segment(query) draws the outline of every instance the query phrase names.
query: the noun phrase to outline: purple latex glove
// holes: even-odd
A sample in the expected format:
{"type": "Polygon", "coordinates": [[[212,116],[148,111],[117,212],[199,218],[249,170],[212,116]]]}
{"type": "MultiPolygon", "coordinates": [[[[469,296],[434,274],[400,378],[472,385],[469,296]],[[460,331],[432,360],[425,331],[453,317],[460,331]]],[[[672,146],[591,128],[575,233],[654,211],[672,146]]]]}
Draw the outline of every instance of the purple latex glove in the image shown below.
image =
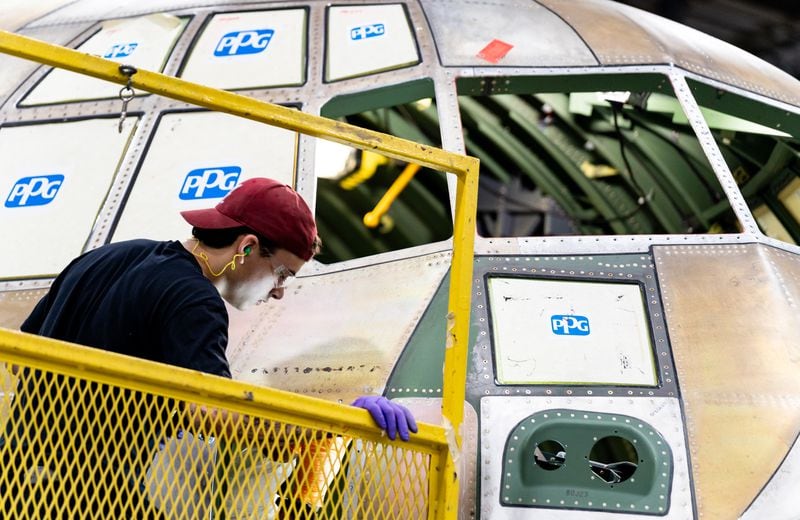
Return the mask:
{"type": "Polygon", "coordinates": [[[398,432],[400,437],[404,441],[409,441],[409,432],[418,433],[416,422],[411,412],[405,407],[399,404],[393,402],[382,396],[363,396],[356,399],[351,405],[365,409],[371,414],[373,419],[380,428],[386,431],[389,439],[394,440],[398,432]]]}

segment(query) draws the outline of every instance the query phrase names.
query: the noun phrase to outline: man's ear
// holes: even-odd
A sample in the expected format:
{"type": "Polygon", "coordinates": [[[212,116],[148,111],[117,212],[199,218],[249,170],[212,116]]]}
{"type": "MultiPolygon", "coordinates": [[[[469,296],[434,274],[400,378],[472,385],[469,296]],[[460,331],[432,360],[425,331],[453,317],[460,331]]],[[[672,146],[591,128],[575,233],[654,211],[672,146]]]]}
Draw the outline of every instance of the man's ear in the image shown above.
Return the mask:
{"type": "Polygon", "coordinates": [[[247,256],[257,250],[259,246],[257,237],[252,234],[245,234],[241,239],[238,248],[239,253],[243,254],[247,256]]]}

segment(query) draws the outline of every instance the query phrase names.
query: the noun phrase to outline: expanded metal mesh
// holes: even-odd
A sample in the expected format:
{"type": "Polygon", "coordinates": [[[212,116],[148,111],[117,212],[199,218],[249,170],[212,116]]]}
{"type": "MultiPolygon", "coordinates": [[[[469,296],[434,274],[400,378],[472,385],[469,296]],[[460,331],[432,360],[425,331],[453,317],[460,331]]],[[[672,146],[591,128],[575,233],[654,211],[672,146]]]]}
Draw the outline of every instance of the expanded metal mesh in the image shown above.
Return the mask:
{"type": "Polygon", "coordinates": [[[430,504],[438,485],[431,464],[439,465],[439,453],[419,444],[363,439],[322,419],[317,427],[309,427],[308,413],[303,415],[304,428],[290,423],[285,409],[272,417],[268,409],[246,410],[237,402],[234,411],[219,406],[218,400],[206,400],[199,391],[196,399],[177,399],[169,392],[140,391],[123,379],[109,383],[109,376],[103,382],[19,364],[1,363],[0,439],[0,518],[63,519],[219,519],[282,519],[315,518],[404,519],[429,518],[430,504]]]}

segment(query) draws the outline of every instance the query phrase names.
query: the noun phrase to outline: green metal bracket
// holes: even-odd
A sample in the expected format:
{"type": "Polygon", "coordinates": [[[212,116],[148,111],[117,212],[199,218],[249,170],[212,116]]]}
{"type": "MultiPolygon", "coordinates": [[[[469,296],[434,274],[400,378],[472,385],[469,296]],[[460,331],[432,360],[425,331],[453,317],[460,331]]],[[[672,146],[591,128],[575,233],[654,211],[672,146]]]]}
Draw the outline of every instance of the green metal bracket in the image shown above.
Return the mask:
{"type": "Polygon", "coordinates": [[[553,409],[536,413],[519,422],[508,437],[503,456],[501,504],[509,506],[557,508],[659,515],[664,515],[669,509],[673,463],[670,448],[658,431],[641,420],[623,415],[561,409],[553,409]]]}
{"type": "Polygon", "coordinates": [[[419,79],[407,83],[382,87],[373,90],[337,96],[330,100],[321,110],[321,116],[332,118],[359,113],[378,108],[403,104],[425,98],[433,98],[435,94],[433,81],[429,79],[419,79]]]}

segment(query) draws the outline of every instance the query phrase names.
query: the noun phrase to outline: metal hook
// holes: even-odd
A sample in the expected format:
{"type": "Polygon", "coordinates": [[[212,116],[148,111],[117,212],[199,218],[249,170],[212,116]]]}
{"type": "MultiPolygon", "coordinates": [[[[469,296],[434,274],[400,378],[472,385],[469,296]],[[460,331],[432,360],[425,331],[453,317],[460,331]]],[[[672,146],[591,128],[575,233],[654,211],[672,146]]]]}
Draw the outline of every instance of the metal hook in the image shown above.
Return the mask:
{"type": "Polygon", "coordinates": [[[120,65],[119,69],[120,73],[128,78],[126,84],[119,92],[119,98],[122,102],[122,106],[118,128],[118,132],[122,133],[123,124],[127,114],[127,104],[134,98],[135,93],[131,85],[132,81],[132,76],[138,71],[135,67],[128,65],[120,65]]]}

